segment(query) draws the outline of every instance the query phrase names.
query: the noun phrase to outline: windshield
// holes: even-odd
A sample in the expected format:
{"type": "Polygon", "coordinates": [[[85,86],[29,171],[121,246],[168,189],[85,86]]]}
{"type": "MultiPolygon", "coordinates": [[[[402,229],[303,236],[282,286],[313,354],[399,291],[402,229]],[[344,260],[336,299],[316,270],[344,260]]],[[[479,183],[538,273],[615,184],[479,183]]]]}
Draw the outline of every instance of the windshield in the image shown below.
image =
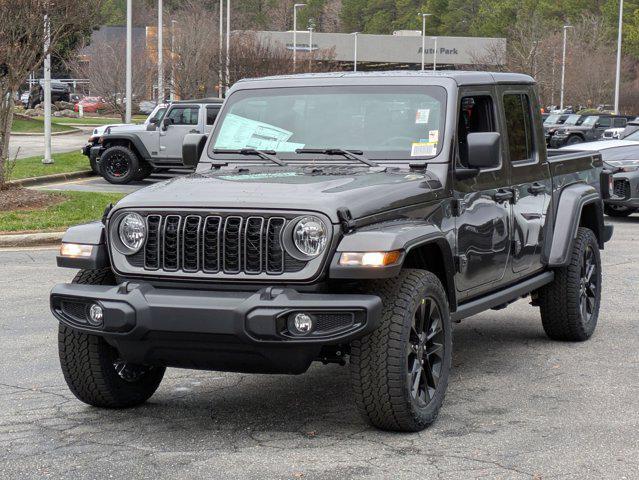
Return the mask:
{"type": "Polygon", "coordinates": [[[594,126],[597,121],[599,117],[597,116],[588,116],[584,121],[582,125],[587,126],[594,126]]]}
{"type": "Polygon", "coordinates": [[[557,124],[559,121],[561,117],[562,116],[555,114],[551,114],[553,115],[548,116],[544,122],[544,124],[550,125],[553,124],[557,124]]]}
{"type": "Polygon", "coordinates": [[[163,106],[157,106],[154,111],[150,114],[145,123],[148,124],[152,123],[155,119],[155,123],[159,123],[167,109],[167,107],[163,106]]]}
{"type": "Polygon", "coordinates": [[[566,121],[565,120],[564,125],[579,125],[579,120],[581,119],[581,115],[570,115],[566,121]]]}
{"type": "Polygon", "coordinates": [[[636,130],[639,127],[635,126],[632,126],[635,128],[635,131],[629,134],[623,138],[624,140],[633,141],[639,141],[639,130],[636,130]]]}
{"type": "Polygon", "coordinates": [[[230,158],[228,153],[213,155],[213,150],[257,149],[274,151],[282,159],[313,159],[308,155],[295,153],[299,149],[338,149],[360,151],[370,159],[407,160],[432,158],[440,152],[445,120],[446,92],[444,88],[433,86],[406,87],[400,86],[375,86],[337,87],[303,87],[238,91],[230,96],[214,130],[209,156],[217,158],[230,158]]]}

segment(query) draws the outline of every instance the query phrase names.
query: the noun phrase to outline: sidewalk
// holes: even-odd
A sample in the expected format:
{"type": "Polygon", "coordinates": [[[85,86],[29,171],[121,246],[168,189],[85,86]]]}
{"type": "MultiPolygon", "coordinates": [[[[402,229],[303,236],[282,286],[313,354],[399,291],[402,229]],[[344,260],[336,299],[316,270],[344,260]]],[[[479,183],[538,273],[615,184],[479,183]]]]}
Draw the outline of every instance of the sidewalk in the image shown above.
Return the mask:
{"type": "MultiPolygon", "coordinates": [[[[44,135],[39,135],[17,136],[12,135],[10,139],[9,150],[9,158],[13,158],[17,155],[18,159],[36,156],[44,154],[44,135]]],[[[81,131],[64,135],[52,136],[52,154],[61,153],[78,150],[86,144],[92,128],[82,128],[81,131]]]]}

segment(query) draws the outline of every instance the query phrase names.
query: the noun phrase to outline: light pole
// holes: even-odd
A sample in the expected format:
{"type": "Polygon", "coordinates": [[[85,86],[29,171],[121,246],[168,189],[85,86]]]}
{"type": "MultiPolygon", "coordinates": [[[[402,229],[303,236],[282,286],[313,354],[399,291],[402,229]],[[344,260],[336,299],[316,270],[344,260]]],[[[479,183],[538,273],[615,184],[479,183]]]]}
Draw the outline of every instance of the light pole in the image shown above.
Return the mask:
{"type": "Polygon", "coordinates": [[[352,34],[354,37],[354,72],[357,72],[358,50],[358,38],[359,32],[353,32],[352,34]]]}
{"type": "Polygon", "coordinates": [[[421,70],[424,71],[425,69],[425,39],[426,21],[426,17],[431,16],[433,15],[431,14],[425,13],[421,13],[418,15],[422,17],[422,36],[421,59],[421,70]]]}
{"type": "Polygon", "coordinates": [[[230,5],[230,0],[227,0],[226,7],[227,5],[226,18],[226,85],[225,94],[227,94],[230,87],[230,12],[231,14],[230,5]]]}
{"type": "Polygon", "coordinates": [[[568,25],[563,25],[563,44],[562,67],[561,85],[560,94],[560,110],[564,110],[564,103],[565,81],[565,71],[566,59],[567,37],[567,30],[574,27],[568,25]]]}
{"type": "Polygon", "coordinates": [[[171,68],[170,91],[170,100],[172,103],[175,99],[175,26],[177,23],[177,21],[173,19],[171,22],[171,68]]]}
{"type": "Polygon", "coordinates": [[[308,29],[309,33],[309,72],[312,68],[312,62],[313,42],[313,38],[314,22],[311,20],[309,23],[308,29]]]}
{"type": "Polygon", "coordinates": [[[436,71],[437,59],[438,39],[438,37],[431,37],[434,42],[433,62],[433,71],[436,71]]]}
{"type": "Polygon", "coordinates": [[[620,88],[621,66],[622,44],[623,15],[624,1],[620,0],[619,11],[618,41],[617,50],[616,76],[615,85],[615,101],[614,106],[615,114],[619,115],[620,111],[620,88]]]}
{"type": "Polygon", "coordinates": [[[221,99],[223,96],[223,52],[222,54],[224,37],[223,26],[223,22],[224,0],[220,0],[219,7],[219,59],[218,82],[218,97],[221,99]]]}
{"type": "Polygon", "coordinates": [[[157,34],[158,50],[158,60],[157,64],[158,70],[158,99],[157,97],[158,103],[162,102],[164,99],[164,89],[163,66],[163,0],[158,0],[158,30],[157,34]]]}
{"type": "Polygon", "coordinates": [[[132,115],[132,104],[131,100],[132,92],[132,0],[127,0],[127,15],[126,38],[126,80],[125,95],[127,100],[125,107],[125,123],[131,123],[132,115]]]}
{"type": "Polygon", "coordinates": [[[297,54],[296,56],[297,48],[297,10],[307,5],[302,3],[298,3],[294,4],[293,21],[293,67],[294,73],[296,70],[296,63],[297,54]]]}
{"type": "Polygon", "coordinates": [[[53,160],[51,156],[51,64],[50,43],[50,21],[48,15],[45,15],[44,20],[45,41],[44,46],[45,57],[44,64],[44,138],[45,142],[44,149],[44,157],[41,162],[44,164],[52,164],[53,160]]]}

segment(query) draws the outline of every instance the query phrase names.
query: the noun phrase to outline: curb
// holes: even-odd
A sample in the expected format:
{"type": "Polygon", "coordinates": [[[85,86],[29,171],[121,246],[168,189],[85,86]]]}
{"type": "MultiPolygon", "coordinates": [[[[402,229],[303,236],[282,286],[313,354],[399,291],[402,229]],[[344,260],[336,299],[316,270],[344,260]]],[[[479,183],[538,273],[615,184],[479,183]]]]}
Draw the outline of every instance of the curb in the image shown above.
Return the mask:
{"type": "Polygon", "coordinates": [[[92,170],[81,171],[55,174],[37,177],[15,180],[7,182],[6,185],[11,186],[22,186],[20,187],[36,186],[50,183],[54,183],[62,181],[71,180],[92,176],[95,174],[92,170]]]}
{"type": "Polygon", "coordinates": [[[65,232],[46,232],[44,233],[14,234],[4,234],[0,235],[0,248],[13,247],[33,247],[49,245],[60,243],[65,232]]]}
{"type": "MultiPolygon", "coordinates": [[[[54,136],[70,135],[80,133],[83,131],[80,129],[71,126],[72,130],[60,132],[52,132],[51,135],[54,136]]],[[[33,137],[44,136],[44,133],[35,133],[15,132],[17,133],[11,132],[11,136],[33,137]]]]}

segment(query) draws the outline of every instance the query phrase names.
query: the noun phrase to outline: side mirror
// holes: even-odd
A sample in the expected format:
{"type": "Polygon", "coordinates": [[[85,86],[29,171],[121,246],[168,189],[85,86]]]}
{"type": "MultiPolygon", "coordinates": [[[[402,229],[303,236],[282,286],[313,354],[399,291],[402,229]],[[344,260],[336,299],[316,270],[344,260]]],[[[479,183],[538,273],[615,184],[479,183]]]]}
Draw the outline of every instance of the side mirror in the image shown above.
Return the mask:
{"type": "Polygon", "coordinates": [[[500,165],[500,134],[495,132],[482,132],[480,133],[471,133],[467,135],[468,157],[468,166],[473,169],[486,169],[495,168],[500,165]]]}
{"type": "Polygon", "coordinates": [[[164,118],[162,124],[164,130],[166,130],[169,126],[173,124],[173,119],[166,117],[168,118],[164,118]]]}
{"type": "Polygon", "coordinates": [[[182,149],[182,160],[185,167],[194,168],[196,167],[203,152],[207,140],[207,136],[202,134],[188,134],[184,137],[182,149]]]}

